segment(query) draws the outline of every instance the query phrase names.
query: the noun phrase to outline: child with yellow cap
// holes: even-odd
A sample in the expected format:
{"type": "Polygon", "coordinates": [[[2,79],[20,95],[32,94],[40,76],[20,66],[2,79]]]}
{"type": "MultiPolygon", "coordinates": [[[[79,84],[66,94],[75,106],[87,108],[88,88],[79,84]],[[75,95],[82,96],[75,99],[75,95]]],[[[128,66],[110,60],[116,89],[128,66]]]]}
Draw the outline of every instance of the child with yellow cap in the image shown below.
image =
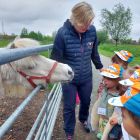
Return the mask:
{"type": "MultiPolygon", "coordinates": [[[[132,53],[128,51],[124,50],[120,50],[122,51],[114,51],[115,54],[112,56],[111,61],[113,63],[119,64],[121,66],[126,70],[126,73],[128,73],[129,76],[129,73],[128,72],[129,70],[127,71],[128,67],[129,63],[133,61],[134,57],[132,53]]],[[[97,91],[98,93],[98,97],[101,93],[103,88],[105,88],[102,86],[104,86],[102,81],[99,85],[99,87],[97,91]]],[[[124,75],[126,75],[125,73],[124,71],[124,75]]]]}
{"type": "Polygon", "coordinates": [[[110,117],[114,111],[114,107],[108,105],[108,99],[112,97],[116,97],[119,96],[119,92],[120,86],[119,82],[121,79],[123,75],[124,70],[120,65],[116,64],[113,64],[108,67],[109,68],[103,69],[104,70],[100,73],[103,77],[104,85],[105,85],[104,89],[102,91],[101,97],[99,97],[97,102],[98,102],[97,110],[92,112],[94,114],[90,114],[94,117],[90,117],[94,119],[93,122],[93,124],[96,123],[98,124],[98,128],[94,128],[94,125],[91,124],[94,131],[97,131],[97,136],[100,140],[102,137],[102,133],[103,135],[104,128],[106,125],[110,117]],[[96,121],[95,118],[98,118],[96,121]],[[97,122],[94,122],[95,121],[97,122]]]}

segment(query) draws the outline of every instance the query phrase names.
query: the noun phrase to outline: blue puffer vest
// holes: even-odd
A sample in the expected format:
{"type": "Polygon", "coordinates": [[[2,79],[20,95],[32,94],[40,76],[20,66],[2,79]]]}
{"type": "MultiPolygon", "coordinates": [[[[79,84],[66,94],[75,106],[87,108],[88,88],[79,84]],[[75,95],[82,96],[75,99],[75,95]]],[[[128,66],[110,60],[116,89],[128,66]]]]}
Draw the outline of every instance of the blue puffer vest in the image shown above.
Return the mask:
{"type": "Polygon", "coordinates": [[[90,79],[92,79],[92,74],[91,59],[95,65],[96,68],[99,69],[103,67],[101,63],[99,55],[97,49],[97,42],[96,31],[94,26],[90,26],[90,27],[85,33],[79,34],[76,31],[69,21],[68,19],[60,29],[59,29],[54,42],[54,45],[52,53],[52,58],[60,62],[66,63],[67,64],[72,67],[73,70],[75,75],[74,78],[72,82],[85,82],[90,79]]]}

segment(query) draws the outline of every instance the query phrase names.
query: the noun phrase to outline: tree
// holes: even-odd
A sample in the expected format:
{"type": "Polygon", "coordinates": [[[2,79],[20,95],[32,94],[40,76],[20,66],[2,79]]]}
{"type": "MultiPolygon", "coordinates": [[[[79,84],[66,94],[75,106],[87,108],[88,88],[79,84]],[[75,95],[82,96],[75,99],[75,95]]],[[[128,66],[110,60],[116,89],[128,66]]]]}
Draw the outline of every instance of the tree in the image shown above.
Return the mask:
{"type": "Polygon", "coordinates": [[[125,9],[123,5],[119,3],[120,4],[115,5],[112,12],[106,9],[102,9],[101,14],[102,20],[101,18],[101,23],[104,29],[107,30],[107,31],[113,40],[115,40],[116,44],[117,47],[117,43],[122,39],[123,39],[127,38],[131,31],[132,15],[131,11],[128,7],[125,11],[125,9]]]}
{"type": "Polygon", "coordinates": [[[140,44],[140,37],[138,40],[138,44],[140,44]]]}
{"type": "Polygon", "coordinates": [[[43,36],[41,32],[39,30],[37,34],[38,34],[38,40],[41,41],[43,40],[43,36]]]}
{"type": "Polygon", "coordinates": [[[97,31],[97,36],[100,43],[104,43],[107,42],[108,38],[108,35],[106,31],[104,30],[101,30],[97,31]]]}
{"type": "Polygon", "coordinates": [[[38,40],[38,34],[36,32],[32,31],[31,31],[28,36],[28,37],[33,39],[38,40]]]}
{"type": "Polygon", "coordinates": [[[122,44],[132,44],[132,38],[130,38],[126,39],[120,40],[122,44]]]}
{"type": "Polygon", "coordinates": [[[23,38],[28,36],[28,30],[25,28],[23,28],[21,32],[20,37],[22,37],[23,38]]]}

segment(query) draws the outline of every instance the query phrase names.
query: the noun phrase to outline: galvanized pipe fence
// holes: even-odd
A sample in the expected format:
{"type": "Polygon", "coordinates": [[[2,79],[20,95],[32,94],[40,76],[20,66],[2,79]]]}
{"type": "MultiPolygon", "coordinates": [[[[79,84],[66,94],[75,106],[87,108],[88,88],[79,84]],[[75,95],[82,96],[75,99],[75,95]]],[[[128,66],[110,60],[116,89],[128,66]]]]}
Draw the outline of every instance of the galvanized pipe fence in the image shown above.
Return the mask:
{"type": "Polygon", "coordinates": [[[51,52],[48,50],[52,49],[53,45],[51,44],[49,45],[45,45],[33,47],[25,48],[18,48],[14,49],[2,48],[0,50],[0,65],[8,63],[12,61],[13,61],[29,56],[37,54],[40,52],[46,51],[51,52]]]}
{"type": "MultiPolygon", "coordinates": [[[[61,100],[62,96],[62,90],[61,85],[59,82],[58,84],[54,84],[53,88],[51,89],[50,93],[46,93],[46,98],[45,102],[40,111],[26,139],[27,140],[33,140],[31,139],[40,140],[50,140],[51,138],[55,123],[61,100]]],[[[51,52],[48,50],[52,49],[52,45],[42,45],[44,46],[32,47],[34,48],[8,49],[1,49],[0,54],[0,65],[5,64],[9,62],[17,60],[28,56],[36,54],[43,51],[46,51],[51,52]]],[[[25,108],[33,98],[35,96],[38,94],[42,86],[40,85],[38,85],[28,96],[17,108],[10,116],[0,127],[0,139],[6,134],[15,122],[16,120],[19,116],[23,112],[25,108]]]]}

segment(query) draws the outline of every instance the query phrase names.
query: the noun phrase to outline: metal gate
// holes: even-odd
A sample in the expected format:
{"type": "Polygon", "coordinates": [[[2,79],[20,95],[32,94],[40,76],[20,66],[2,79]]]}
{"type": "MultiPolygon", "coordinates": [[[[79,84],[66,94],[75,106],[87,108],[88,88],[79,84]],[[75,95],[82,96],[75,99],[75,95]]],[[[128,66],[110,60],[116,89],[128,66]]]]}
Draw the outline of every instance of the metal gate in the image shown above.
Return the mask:
{"type": "MultiPolygon", "coordinates": [[[[51,89],[50,93],[46,93],[46,100],[38,115],[26,139],[27,140],[35,139],[36,140],[50,140],[51,138],[57,115],[62,96],[62,90],[61,85],[59,82],[58,84],[54,84],[53,88],[51,89]]],[[[21,58],[36,54],[43,51],[49,51],[49,49],[52,49],[52,45],[44,45],[46,46],[41,46],[30,48],[11,49],[1,49],[0,54],[0,65],[5,64],[9,62],[17,60],[21,58]]],[[[6,134],[18,117],[33,98],[35,96],[38,94],[42,86],[40,85],[38,85],[28,96],[17,108],[10,116],[0,127],[0,139],[6,134]]]]}

